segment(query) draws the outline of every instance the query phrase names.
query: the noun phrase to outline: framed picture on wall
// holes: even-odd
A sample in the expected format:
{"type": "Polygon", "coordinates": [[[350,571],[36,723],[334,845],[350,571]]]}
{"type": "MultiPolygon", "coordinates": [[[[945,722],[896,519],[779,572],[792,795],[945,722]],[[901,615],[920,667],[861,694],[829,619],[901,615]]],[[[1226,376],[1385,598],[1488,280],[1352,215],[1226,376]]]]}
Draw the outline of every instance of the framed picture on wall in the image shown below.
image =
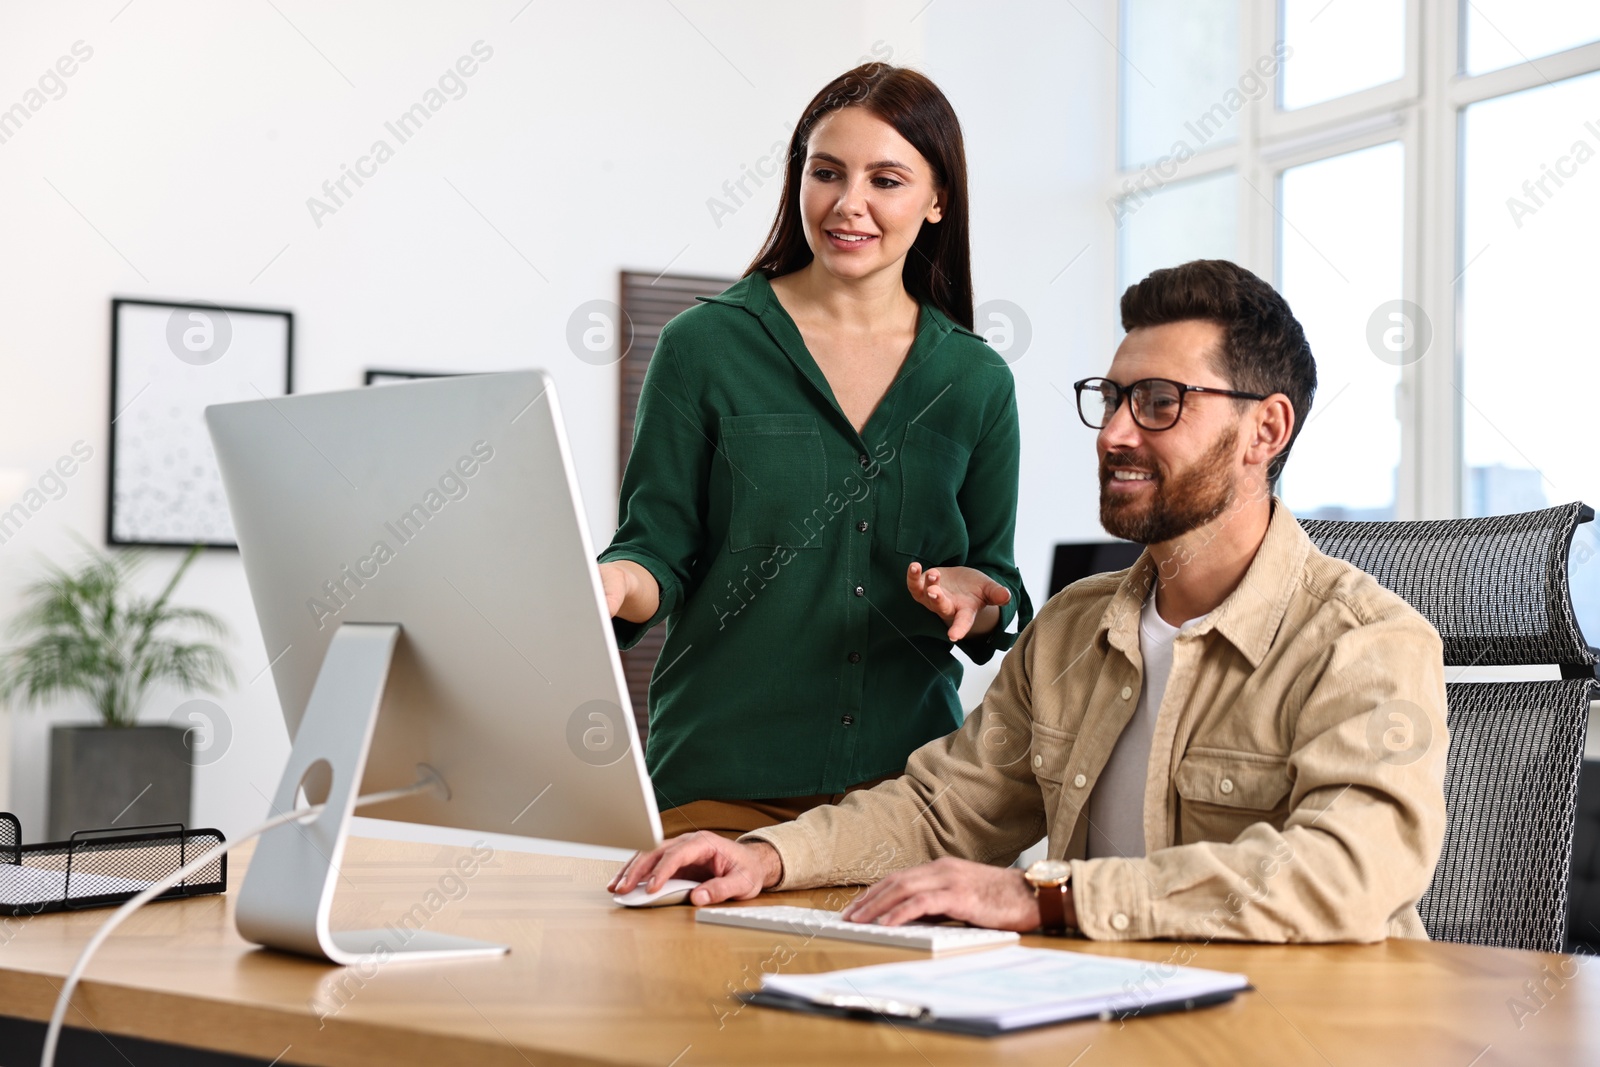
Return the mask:
{"type": "Polygon", "coordinates": [[[202,414],[210,404],[286,396],[292,388],[293,313],[283,310],[116,298],[112,299],[111,367],[107,543],[111,545],[236,547],[231,518],[202,414]]]}
{"type": "Polygon", "coordinates": [[[366,369],[364,377],[364,385],[377,385],[454,376],[463,372],[432,372],[401,370],[366,369]]]}

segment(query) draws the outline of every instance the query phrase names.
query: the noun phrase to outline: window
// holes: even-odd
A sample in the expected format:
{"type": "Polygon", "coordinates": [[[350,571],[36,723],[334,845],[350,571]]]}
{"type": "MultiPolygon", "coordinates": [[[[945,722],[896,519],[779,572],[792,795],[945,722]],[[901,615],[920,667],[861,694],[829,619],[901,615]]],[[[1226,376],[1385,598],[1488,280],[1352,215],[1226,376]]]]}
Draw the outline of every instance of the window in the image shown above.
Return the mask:
{"type": "Polygon", "coordinates": [[[1281,0],[1211,0],[1193,5],[1124,0],[1121,49],[1122,163],[1114,196],[1119,290],[1159,268],[1202,257],[1227,257],[1276,282],[1306,328],[1319,364],[1319,393],[1279,490],[1298,515],[1387,519],[1408,512],[1407,421],[1399,408],[1408,376],[1405,357],[1386,347],[1397,334],[1387,316],[1416,298],[1406,274],[1407,192],[1416,165],[1403,102],[1416,94],[1416,12],[1402,0],[1281,0]],[[1158,69],[1168,93],[1159,95],[1140,73],[1144,64],[1158,69]],[[1209,36],[1190,26],[1200,8],[1216,28],[1209,36]],[[1377,350],[1368,338],[1375,315],[1379,321],[1377,350]],[[1185,50],[1211,49],[1199,59],[1185,50]]]}
{"type": "Polygon", "coordinates": [[[1137,192],[1122,199],[1118,211],[1119,236],[1118,294],[1157,268],[1201,258],[1236,258],[1236,178],[1230,171],[1164,186],[1146,193],[1137,192]]]}
{"type": "Polygon", "coordinates": [[[1462,122],[1462,250],[1469,262],[1460,279],[1462,392],[1463,515],[1485,515],[1540,507],[1580,497],[1600,504],[1600,469],[1595,466],[1589,419],[1562,417],[1563,410],[1578,415],[1574,401],[1597,396],[1600,372],[1593,349],[1592,306],[1596,293],[1593,253],[1576,235],[1600,236],[1600,163],[1593,160],[1600,141],[1584,124],[1600,116],[1599,73],[1477,103],[1465,110],[1462,122]]]}
{"type": "Polygon", "coordinates": [[[1279,105],[1286,110],[1298,109],[1342,97],[1401,78],[1405,72],[1405,3],[1391,0],[1284,0],[1282,33],[1287,52],[1280,81],[1279,105]]]}
{"type": "MultiPolygon", "coordinates": [[[[1600,390],[1600,371],[1583,318],[1596,299],[1591,249],[1600,235],[1600,1],[1567,0],[1204,0],[1212,35],[1191,26],[1177,4],[1123,0],[1120,85],[1122,149],[1107,197],[1118,220],[1116,276],[1123,284],[1196,255],[1227,255],[1278,285],[1308,330],[1322,385],[1279,490],[1298,514],[1401,519],[1504,513],[1580,498],[1600,509],[1600,469],[1582,410],[1600,390]],[[1207,57],[1164,54],[1175,40],[1182,49],[1213,49],[1207,57]],[[1165,95],[1139,77],[1158,67],[1165,95]]],[[[1574,557],[1574,594],[1590,634],[1600,634],[1600,557],[1600,533],[1581,529],[1574,557]]]]}
{"type": "Polygon", "coordinates": [[[1278,239],[1279,287],[1307,332],[1318,367],[1318,393],[1285,470],[1281,495],[1298,517],[1394,519],[1400,443],[1396,398],[1406,351],[1394,334],[1402,306],[1404,153],[1400,143],[1390,142],[1296,166],[1283,171],[1279,192],[1282,213],[1278,239]]]}
{"type": "MultiPolygon", "coordinates": [[[[1600,362],[1595,358],[1592,319],[1597,279],[1591,242],[1600,235],[1600,76],[1597,72],[1478,102],[1464,109],[1461,121],[1460,353],[1461,514],[1472,516],[1524,511],[1578,499],[1600,508],[1600,466],[1596,465],[1593,423],[1584,410],[1600,395],[1600,362]]],[[[1574,601],[1591,642],[1600,636],[1600,560],[1592,560],[1597,536],[1585,526],[1576,538],[1571,575],[1574,601]]]]}
{"type": "MultiPolygon", "coordinates": [[[[1238,36],[1238,0],[1125,0],[1122,7],[1124,58],[1121,68],[1120,157],[1124,166],[1147,165],[1172,152],[1177,141],[1221,144],[1233,141],[1237,135],[1237,109],[1214,108],[1238,75],[1231,60],[1238,36]]],[[[1190,142],[1190,152],[1199,146],[1190,142]]]]}
{"type": "Polygon", "coordinates": [[[1600,39],[1600,5],[1593,0],[1463,0],[1464,15],[1462,71],[1475,75],[1535,60],[1600,39]]]}
{"type": "MultiPolygon", "coordinates": [[[[1590,250],[1600,233],[1600,2],[1579,0],[1209,0],[1191,5],[1123,0],[1119,168],[1108,196],[1118,223],[1116,275],[1123,286],[1155,269],[1200,256],[1228,256],[1277,283],[1304,325],[1319,365],[1320,390],[1279,489],[1301,516],[1399,519],[1499,514],[1580,499],[1600,508],[1600,474],[1583,408],[1600,390],[1600,371],[1583,317],[1596,297],[1590,250]],[[1162,93],[1134,67],[1157,68],[1162,93]]],[[[1589,634],[1600,632],[1600,533],[1581,528],[1573,555],[1573,597],[1589,634]]]]}

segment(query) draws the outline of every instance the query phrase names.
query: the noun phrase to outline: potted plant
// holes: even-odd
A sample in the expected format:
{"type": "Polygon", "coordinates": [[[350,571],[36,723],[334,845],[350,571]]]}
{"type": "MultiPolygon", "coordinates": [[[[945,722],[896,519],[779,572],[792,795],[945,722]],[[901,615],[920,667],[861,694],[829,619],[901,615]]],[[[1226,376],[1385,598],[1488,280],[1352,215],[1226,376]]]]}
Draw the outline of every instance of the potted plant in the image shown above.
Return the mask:
{"type": "Polygon", "coordinates": [[[159,684],[215,692],[234,677],[223,650],[203,637],[226,638],[226,624],[211,612],[172,604],[173,592],[202,549],[192,548],[154,599],[138,597],[130,586],[145,559],[140,552],[109,553],[85,544],[88,559],[73,573],[49,563],[45,577],[26,589],[24,607],[7,632],[21,643],[0,653],[0,700],[13,699],[25,707],[76,694],[88,699],[100,717],[97,725],[57,725],[51,731],[48,835],[57,841],[80,829],[189,821],[192,771],[184,726],[138,724],[140,712],[149,689],[159,684]]]}

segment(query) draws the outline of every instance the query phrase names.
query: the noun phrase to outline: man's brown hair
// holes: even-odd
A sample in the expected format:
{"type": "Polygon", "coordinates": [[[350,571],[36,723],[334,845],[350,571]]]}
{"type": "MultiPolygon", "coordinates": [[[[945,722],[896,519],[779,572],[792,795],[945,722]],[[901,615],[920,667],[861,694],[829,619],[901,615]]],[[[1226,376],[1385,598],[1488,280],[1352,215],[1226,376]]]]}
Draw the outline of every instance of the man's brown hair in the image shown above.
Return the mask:
{"type": "Polygon", "coordinates": [[[1189,320],[1213,321],[1225,331],[1222,344],[1213,357],[1214,366],[1234,390],[1264,394],[1283,393],[1294,409],[1294,424],[1288,445],[1268,464],[1268,482],[1275,485],[1310,411],[1317,383],[1315,363],[1305,333],[1281,295],[1255,274],[1227,260],[1196,260],[1172,268],[1158,269],[1126,290],[1121,299],[1122,324],[1125,331],[1189,320]]]}

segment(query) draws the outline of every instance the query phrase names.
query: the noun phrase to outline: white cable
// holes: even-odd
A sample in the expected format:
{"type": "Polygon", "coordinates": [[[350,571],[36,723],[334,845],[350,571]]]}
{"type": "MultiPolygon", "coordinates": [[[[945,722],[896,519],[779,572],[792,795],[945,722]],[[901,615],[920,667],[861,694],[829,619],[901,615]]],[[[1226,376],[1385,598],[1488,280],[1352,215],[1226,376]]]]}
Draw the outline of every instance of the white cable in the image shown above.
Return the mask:
{"type": "MultiPolygon", "coordinates": [[[[93,955],[118,926],[146,903],[164,893],[189,876],[214,862],[237,846],[289,822],[310,818],[322,813],[326,803],[303,807],[272,818],[235,839],[224,842],[153,884],[120,906],[102,925],[86,945],[66,978],[57,1000],[47,1031],[40,1062],[41,1067],[53,1067],[58,1042],[72,995],[93,955]]],[[[404,797],[442,784],[434,773],[413,785],[361,797],[354,802],[357,808],[404,797]]]]}

